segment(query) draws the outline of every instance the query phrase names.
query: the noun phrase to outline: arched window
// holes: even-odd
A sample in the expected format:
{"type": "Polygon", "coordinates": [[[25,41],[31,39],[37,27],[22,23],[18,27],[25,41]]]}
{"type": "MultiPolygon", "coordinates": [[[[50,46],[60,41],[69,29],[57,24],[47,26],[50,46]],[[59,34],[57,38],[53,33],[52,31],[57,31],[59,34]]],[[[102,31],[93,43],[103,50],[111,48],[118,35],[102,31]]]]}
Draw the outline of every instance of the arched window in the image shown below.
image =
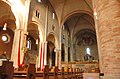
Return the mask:
{"type": "Polygon", "coordinates": [[[86,54],[90,54],[88,55],[92,54],[90,52],[90,48],[86,48],[86,54]]]}

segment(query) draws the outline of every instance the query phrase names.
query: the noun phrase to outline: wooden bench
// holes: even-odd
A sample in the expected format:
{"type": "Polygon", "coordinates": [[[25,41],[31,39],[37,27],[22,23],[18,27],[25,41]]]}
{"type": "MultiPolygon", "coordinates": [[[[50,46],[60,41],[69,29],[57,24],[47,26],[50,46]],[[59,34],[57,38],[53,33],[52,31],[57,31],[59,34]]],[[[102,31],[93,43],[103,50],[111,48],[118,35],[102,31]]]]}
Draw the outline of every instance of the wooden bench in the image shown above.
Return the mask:
{"type": "Polygon", "coordinates": [[[1,67],[0,68],[1,68],[0,71],[1,69],[0,74],[0,79],[33,79],[37,78],[40,79],[38,78],[43,79],[82,79],[82,74],[81,70],[77,68],[78,69],[74,68],[75,69],[71,68],[67,68],[65,72],[65,68],[63,66],[61,70],[60,71],[56,65],[53,70],[54,71],[50,71],[49,67],[47,64],[45,67],[43,70],[44,71],[38,71],[36,72],[35,64],[29,64],[29,65],[26,71],[14,71],[13,62],[9,61],[3,61],[3,63],[1,67]]]}
{"type": "Polygon", "coordinates": [[[27,70],[28,71],[15,71],[14,74],[14,78],[17,79],[22,79],[20,78],[27,79],[35,79],[36,75],[36,73],[35,64],[29,64],[27,70]]]}
{"type": "Polygon", "coordinates": [[[8,60],[7,61],[3,61],[2,64],[0,74],[0,79],[13,79],[13,73],[14,71],[13,62],[8,60]]]}

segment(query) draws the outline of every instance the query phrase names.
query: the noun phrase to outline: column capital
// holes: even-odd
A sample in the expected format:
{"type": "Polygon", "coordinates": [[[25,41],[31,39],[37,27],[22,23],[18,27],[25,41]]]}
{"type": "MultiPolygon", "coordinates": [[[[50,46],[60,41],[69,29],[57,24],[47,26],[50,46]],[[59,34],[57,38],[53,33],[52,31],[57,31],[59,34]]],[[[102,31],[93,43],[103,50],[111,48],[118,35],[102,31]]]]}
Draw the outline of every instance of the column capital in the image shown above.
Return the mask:
{"type": "Polygon", "coordinates": [[[41,43],[47,44],[48,42],[49,41],[44,41],[41,43]]]}
{"type": "Polygon", "coordinates": [[[24,35],[28,35],[28,32],[26,31],[24,31],[24,35]]]}
{"type": "Polygon", "coordinates": [[[15,31],[23,31],[23,29],[15,29],[15,31]]]}
{"type": "Polygon", "coordinates": [[[26,0],[26,2],[31,2],[31,0],[26,0]]]}
{"type": "Polygon", "coordinates": [[[61,48],[55,48],[56,51],[61,51],[61,48]]]}

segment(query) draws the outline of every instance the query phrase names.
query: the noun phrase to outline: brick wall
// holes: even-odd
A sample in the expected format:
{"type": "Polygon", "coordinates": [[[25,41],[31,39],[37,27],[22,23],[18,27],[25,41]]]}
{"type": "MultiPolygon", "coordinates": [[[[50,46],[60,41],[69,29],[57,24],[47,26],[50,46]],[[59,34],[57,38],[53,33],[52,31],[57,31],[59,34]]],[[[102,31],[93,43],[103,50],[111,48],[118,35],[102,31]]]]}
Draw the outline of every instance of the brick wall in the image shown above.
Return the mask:
{"type": "Polygon", "coordinates": [[[105,75],[104,74],[104,79],[120,79],[120,4],[118,0],[97,0],[95,4],[98,16],[97,24],[98,24],[97,30],[99,37],[98,41],[100,42],[100,45],[98,49],[100,49],[101,53],[100,51],[102,57],[100,58],[102,58],[101,62],[102,60],[102,65],[100,66],[104,69],[102,69],[105,75]]]}

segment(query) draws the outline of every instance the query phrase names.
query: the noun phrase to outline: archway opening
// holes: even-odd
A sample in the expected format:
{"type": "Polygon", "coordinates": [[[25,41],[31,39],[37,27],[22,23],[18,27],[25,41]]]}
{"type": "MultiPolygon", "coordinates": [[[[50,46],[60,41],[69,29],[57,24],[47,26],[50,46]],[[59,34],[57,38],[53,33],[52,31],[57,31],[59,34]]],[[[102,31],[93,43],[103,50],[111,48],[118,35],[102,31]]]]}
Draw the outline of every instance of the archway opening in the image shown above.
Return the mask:
{"type": "Polygon", "coordinates": [[[65,53],[64,44],[62,44],[61,50],[62,48],[61,55],[61,59],[63,63],[65,60],[65,53]]]}
{"type": "Polygon", "coordinates": [[[55,44],[55,38],[53,34],[50,34],[47,38],[48,43],[47,46],[47,63],[51,69],[54,65],[55,66],[56,57],[55,44]]]}
{"type": "Polygon", "coordinates": [[[28,29],[28,35],[24,36],[27,38],[25,38],[27,51],[26,52],[24,58],[24,63],[26,66],[30,63],[38,65],[37,64],[36,62],[39,54],[39,41],[40,41],[39,37],[39,33],[38,26],[37,25],[33,23],[29,23],[28,26],[27,31],[28,29]]]}
{"type": "Polygon", "coordinates": [[[4,2],[5,1],[0,1],[0,6],[1,4],[0,10],[3,12],[0,12],[0,46],[1,44],[0,51],[0,56],[5,53],[8,59],[11,59],[12,50],[13,48],[12,49],[13,46],[14,34],[16,26],[15,21],[16,20],[14,14],[12,13],[11,6],[4,2]],[[6,29],[3,29],[4,28],[6,29]]]}
{"type": "MultiPolygon", "coordinates": [[[[84,62],[95,62],[93,61],[98,62],[96,63],[98,64],[93,66],[98,68],[99,62],[98,63],[99,58],[98,53],[97,41],[96,36],[95,27],[94,18],[89,15],[90,14],[82,13],[76,13],[71,16],[65,21],[63,26],[62,27],[62,32],[61,41],[63,45],[64,43],[65,55],[66,57],[64,58],[68,58],[68,66],[69,64],[76,67],[82,67],[78,64],[78,66],[74,64],[74,62],[79,62],[85,66],[84,62]],[[87,55],[87,60],[86,58],[87,55]]],[[[65,62],[64,64],[63,62],[62,65],[66,66],[65,62]]],[[[61,57],[62,59],[62,56],[61,57]]]]}

